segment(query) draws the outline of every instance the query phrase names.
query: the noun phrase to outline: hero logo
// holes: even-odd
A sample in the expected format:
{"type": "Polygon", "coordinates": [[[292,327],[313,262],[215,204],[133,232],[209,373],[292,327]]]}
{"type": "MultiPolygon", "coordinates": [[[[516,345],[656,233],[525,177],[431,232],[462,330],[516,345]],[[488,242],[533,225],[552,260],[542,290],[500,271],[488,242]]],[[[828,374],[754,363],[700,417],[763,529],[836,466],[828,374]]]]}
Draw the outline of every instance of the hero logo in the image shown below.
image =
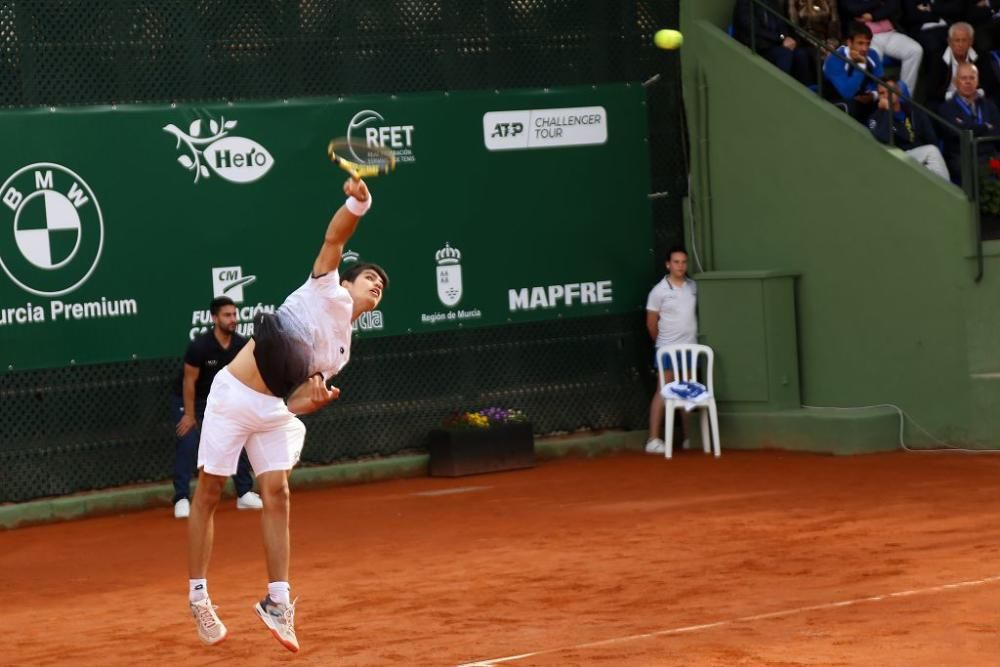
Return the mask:
{"type": "MultiPolygon", "coordinates": [[[[414,125],[394,125],[386,124],[383,116],[376,111],[368,109],[359,112],[350,120],[347,130],[347,139],[353,141],[364,142],[367,146],[389,148],[394,152],[397,162],[414,162],[413,143],[414,125]]],[[[363,165],[366,161],[356,154],[352,147],[351,154],[355,161],[363,165]]]]}
{"type": "Polygon", "coordinates": [[[253,283],[257,277],[253,275],[243,276],[241,266],[233,266],[231,267],[216,267],[212,269],[213,297],[225,296],[230,298],[236,303],[244,302],[243,287],[253,283]]]}
{"type": "Polygon", "coordinates": [[[253,182],[263,177],[274,165],[275,159],[262,145],[250,139],[228,134],[239,124],[234,120],[227,120],[221,116],[219,120],[209,117],[207,121],[208,136],[202,136],[206,125],[201,118],[192,121],[186,133],[171,123],[161,129],[177,138],[176,148],[180,149],[182,143],[189,153],[177,156],[177,162],[186,169],[194,173],[194,182],[198,183],[201,178],[209,178],[212,172],[230,182],[243,184],[253,182]]]}
{"type": "Polygon", "coordinates": [[[26,291],[39,296],[60,296],[73,291],[87,281],[99,262],[103,248],[104,228],[102,213],[94,192],[80,176],[64,166],[53,163],[36,163],[21,168],[5,180],[0,190],[0,266],[13,282],[26,291]]]}

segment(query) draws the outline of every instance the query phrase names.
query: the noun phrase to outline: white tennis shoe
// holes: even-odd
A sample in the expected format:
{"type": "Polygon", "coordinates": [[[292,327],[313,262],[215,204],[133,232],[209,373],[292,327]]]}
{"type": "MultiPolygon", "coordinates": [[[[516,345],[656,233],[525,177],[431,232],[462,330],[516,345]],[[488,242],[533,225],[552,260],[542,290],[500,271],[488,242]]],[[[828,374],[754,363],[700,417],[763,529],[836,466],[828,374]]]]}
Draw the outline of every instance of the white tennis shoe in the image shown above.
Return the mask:
{"type": "Polygon", "coordinates": [[[177,519],[187,519],[190,514],[190,502],[187,498],[183,498],[174,503],[174,517],[177,519]]]}
{"type": "Polygon", "coordinates": [[[662,439],[657,438],[649,440],[646,444],[645,449],[646,454],[665,454],[666,448],[665,443],[662,439]]]}
{"type": "Polygon", "coordinates": [[[250,491],[238,497],[236,505],[238,510],[244,510],[248,509],[259,510],[263,508],[263,504],[262,500],[258,494],[252,491],[250,491]]]}
{"type": "Polygon", "coordinates": [[[191,611],[195,621],[199,638],[205,645],[215,645],[220,643],[226,638],[228,631],[215,612],[216,607],[211,602],[209,597],[199,601],[190,603],[191,611]]]}
{"type": "Polygon", "coordinates": [[[291,652],[299,652],[299,644],[295,633],[294,622],[295,601],[288,605],[284,605],[273,601],[267,596],[254,606],[254,610],[271,632],[275,639],[291,652]]]}

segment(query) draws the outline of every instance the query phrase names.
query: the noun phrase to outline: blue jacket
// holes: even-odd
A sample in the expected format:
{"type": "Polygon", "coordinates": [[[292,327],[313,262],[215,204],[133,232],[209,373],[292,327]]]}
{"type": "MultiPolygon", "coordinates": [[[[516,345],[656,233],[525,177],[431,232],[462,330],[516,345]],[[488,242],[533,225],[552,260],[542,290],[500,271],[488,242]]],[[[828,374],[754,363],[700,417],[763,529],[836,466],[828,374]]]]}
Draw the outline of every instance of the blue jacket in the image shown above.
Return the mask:
{"type": "MultiPolygon", "coordinates": [[[[832,53],[826,57],[823,67],[824,77],[832,84],[839,95],[842,99],[849,100],[862,93],[877,90],[877,84],[866,76],[855,64],[845,62],[832,53]]],[[[867,72],[879,78],[883,78],[883,69],[881,56],[873,49],[869,48],[867,55],[867,72]]],[[[835,51],[848,60],[848,46],[841,46],[835,51]]]]}

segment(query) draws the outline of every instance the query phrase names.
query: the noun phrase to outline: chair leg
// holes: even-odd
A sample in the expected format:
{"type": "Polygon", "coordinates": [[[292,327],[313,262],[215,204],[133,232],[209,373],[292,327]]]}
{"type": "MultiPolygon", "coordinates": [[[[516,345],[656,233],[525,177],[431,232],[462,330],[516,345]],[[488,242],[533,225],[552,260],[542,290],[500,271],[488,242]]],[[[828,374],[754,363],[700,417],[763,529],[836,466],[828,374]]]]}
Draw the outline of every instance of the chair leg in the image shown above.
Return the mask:
{"type": "Polygon", "coordinates": [[[665,454],[665,458],[669,459],[672,458],[673,436],[673,429],[675,414],[675,406],[673,400],[667,400],[665,403],[665,419],[664,432],[665,454]]]}
{"type": "Polygon", "coordinates": [[[703,446],[703,451],[708,454],[711,450],[711,432],[709,426],[709,418],[707,409],[699,408],[698,411],[700,414],[700,420],[701,434],[703,446]]]}
{"type": "Polygon", "coordinates": [[[719,457],[721,454],[720,435],[718,421],[717,409],[714,400],[708,406],[709,415],[711,422],[711,427],[713,438],[714,453],[715,457],[719,457]]]}

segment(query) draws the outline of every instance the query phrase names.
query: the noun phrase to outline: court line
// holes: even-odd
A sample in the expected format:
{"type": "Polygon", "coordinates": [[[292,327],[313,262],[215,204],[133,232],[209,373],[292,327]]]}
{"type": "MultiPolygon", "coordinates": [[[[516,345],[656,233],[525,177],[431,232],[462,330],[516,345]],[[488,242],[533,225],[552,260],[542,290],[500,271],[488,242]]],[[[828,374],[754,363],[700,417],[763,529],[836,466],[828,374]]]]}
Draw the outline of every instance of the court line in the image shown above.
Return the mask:
{"type": "Polygon", "coordinates": [[[491,488],[493,488],[488,486],[471,486],[465,487],[451,488],[431,491],[417,492],[409,494],[415,496],[440,496],[484,490],[491,488]]]}
{"type": "Polygon", "coordinates": [[[1000,582],[1000,575],[981,579],[951,583],[927,588],[910,590],[835,602],[800,607],[724,620],[703,624],[682,627],[555,648],[496,658],[485,659],[461,664],[457,667],[488,667],[532,657],[565,651],[599,647],[656,637],[692,632],[752,621],[796,614],[813,611],[829,609],[910,596],[940,592],[1000,582]]]}

